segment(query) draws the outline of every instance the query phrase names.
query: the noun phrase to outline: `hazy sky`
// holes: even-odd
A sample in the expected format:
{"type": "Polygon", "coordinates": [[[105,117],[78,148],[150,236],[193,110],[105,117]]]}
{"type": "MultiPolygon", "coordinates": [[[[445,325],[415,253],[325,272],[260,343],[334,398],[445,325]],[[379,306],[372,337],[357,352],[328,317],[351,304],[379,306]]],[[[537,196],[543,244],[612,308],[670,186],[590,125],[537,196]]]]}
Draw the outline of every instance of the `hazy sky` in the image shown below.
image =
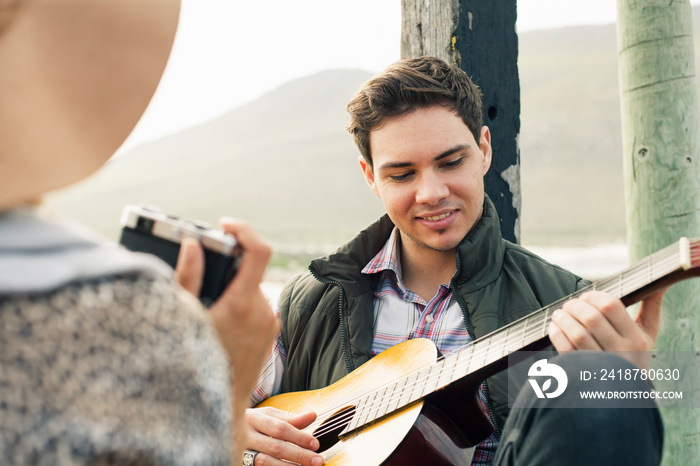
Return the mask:
{"type": "MultiPolygon", "coordinates": [[[[377,73],[399,57],[401,10],[400,0],[265,0],[183,0],[180,23],[173,51],[165,74],[150,106],[124,148],[131,147],[213,118],[257,97],[289,80],[330,68],[360,68],[377,73]]],[[[615,22],[617,0],[518,0],[517,28],[519,32],[581,24],[602,24],[615,22]]],[[[690,0],[695,5],[700,0],[690,0]]]]}

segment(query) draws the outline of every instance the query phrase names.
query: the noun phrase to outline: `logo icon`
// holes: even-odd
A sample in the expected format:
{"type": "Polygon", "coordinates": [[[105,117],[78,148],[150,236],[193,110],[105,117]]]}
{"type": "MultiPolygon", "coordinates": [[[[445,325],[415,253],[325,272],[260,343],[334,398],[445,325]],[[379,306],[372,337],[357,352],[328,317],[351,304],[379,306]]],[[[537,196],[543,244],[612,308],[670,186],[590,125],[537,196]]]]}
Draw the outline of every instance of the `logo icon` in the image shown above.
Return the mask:
{"type": "Polygon", "coordinates": [[[538,398],[555,398],[561,395],[567,387],[568,379],[566,372],[559,366],[552,363],[548,363],[546,359],[542,359],[535,362],[530,368],[527,376],[539,378],[547,377],[542,386],[533,378],[528,379],[535,393],[538,398]],[[548,392],[552,384],[552,379],[556,379],[557,384],[555,391],[548,392]]]}

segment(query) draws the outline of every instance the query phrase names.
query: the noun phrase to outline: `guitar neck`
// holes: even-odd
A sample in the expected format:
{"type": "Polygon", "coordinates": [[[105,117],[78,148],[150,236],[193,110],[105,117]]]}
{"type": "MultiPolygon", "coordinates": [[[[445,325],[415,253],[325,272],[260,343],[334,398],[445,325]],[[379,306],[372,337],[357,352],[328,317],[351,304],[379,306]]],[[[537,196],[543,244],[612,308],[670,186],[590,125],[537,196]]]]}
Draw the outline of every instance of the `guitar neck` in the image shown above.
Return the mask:
{"type": "Polygon", "coordinates": [[[687,272],[700,266],[700,240],[690,241],[684,237],[678,242],[651,255],[620,273],[602,279],[574,293],[471,343],[462,349],[439,359],[435,363],[420,368],[408,375],[370,392],[359,400],[356,406],[356,413],[346,432],[351,431],[421,399],[430,394],[476,372],[491,368],[513,353],[532,347],[540,347],[548,343],[548,328],[552,313],[568,300],[591,290],[600,290],[616,296],[628,307],[654,291],[686,278],[687,272]]]}

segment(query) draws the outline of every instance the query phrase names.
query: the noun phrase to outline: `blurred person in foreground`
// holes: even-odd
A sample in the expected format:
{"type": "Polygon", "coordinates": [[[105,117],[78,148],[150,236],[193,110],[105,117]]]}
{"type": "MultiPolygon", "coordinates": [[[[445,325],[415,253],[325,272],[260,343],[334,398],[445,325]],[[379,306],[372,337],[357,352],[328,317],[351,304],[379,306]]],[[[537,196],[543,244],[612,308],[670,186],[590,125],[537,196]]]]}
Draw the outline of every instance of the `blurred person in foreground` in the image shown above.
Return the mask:
{"type": "MultiPolygon", "coordinates": [[[[430,338],[444,356],[586,286],[589,282],[501,238],[499,217],[484,188],[484,176],[491,165],[491,132],[483,124],[481,92],[464,71],[431,56],[400,60],[366,83],[349,104],[350,129],[360,152],[359,165],[370,189],[382,200],[387,214],[328,256],[312,261],[307,272],[291,279],[280,295],[278,310],[283,329],[254,393],[253,405],[272,395],[323,388],[342,378],[394,344],[414,338],[430,338]]],[[[508,400],[508,369],[487,378],[478,391],[480,401],[495,430],[478,444],[472,460],[474,464],[636,464],[659,464],[663,442],[663,425],[654,401],[639,409],[540,408],[526,383],[512,410],[508,400]]],[[[572,370],[606,367],[646,368],[659,328],[659,316],[663,291],[644,299],[639,314],[632,319],[622,302],[610,294],[592,291],[571,300],[553,313],[548,336],[559,353],[554,362],[572,370]],[[608,351],[626,351],[626,360],[608,351]]],[[[249,409],[246,417],[250,430],[247,454],[264,464],[283,465],[281,459],[312,466],[323,463],[323,456],[314,452],[320,443],[303,429],[315,420],[315,411],[292,414],[270,407],[249,409]]],[[[643,391],[649,385],[639,381],[634,388],[643,391]]],[[[566,391],[573,397],[579,392],[572,388],[566,391]]],[[[468,425],[469,418],[454,421],[468,425]]]]}
{"type": "Polygon", "coordinates": [[[229,219],[223,221],[224,230],[236,236],[246,251],[238,274],[219,300],[206,312],[195,297],[201,284],[204,257],[197,242],[184,243],[176,274],[182,286],[172,281],[172,271],[150,255],[130,253],[66,221],[47,217],[38,207],[43,193],[79,181],[96,171],[122,143],[146,107],[164,70],[175,33],[180,7],[178,0],[0,0],[0,464],[109,464],[224,465],[241,456],[242,416],[259,370],[279,327],[258,285],[270,256],[270,249],[247,223],[229,219]]]}

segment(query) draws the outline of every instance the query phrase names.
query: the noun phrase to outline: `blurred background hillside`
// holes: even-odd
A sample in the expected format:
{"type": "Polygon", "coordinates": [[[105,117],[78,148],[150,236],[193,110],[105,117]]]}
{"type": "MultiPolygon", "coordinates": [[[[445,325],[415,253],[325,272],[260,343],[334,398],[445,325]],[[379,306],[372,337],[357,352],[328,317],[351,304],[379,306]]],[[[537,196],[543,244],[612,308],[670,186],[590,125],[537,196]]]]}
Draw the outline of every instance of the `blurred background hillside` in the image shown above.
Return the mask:
{"type": "MultiPolygon", "coordinates": [[[[367,188],[356,161],[359,154],[346,130],[345,106],[356,89],[372,75],[366,70],[335,69],[294,80],[216,119],[132,149],[109,162],[99,173],[77,186],[52,194],[46,201],[52,209],[86,223],[110,239],[118,239],[120,213],[125,203],[145,203],[159,206],[171,214],[201,219],[214,224],[221,215],[247,218],[275,247],[271,280],[305,266],[309,258],[332,250],[383,213],[382,205],[367,188]]],[[[625,226],[615,24],[573,27],[519,34],[519,66],[521,89],[521,122],[520,143],[522,195],[522,243],[547,256],[547,247],[584,248],[599,246],[597,250],[615,271],[624,257],[625,226]]],[[[698,7],[693,7],[694,24],[698,24],[698,7]]],[[[578,270],[583,276],[600,274],[578,270]]]]}

